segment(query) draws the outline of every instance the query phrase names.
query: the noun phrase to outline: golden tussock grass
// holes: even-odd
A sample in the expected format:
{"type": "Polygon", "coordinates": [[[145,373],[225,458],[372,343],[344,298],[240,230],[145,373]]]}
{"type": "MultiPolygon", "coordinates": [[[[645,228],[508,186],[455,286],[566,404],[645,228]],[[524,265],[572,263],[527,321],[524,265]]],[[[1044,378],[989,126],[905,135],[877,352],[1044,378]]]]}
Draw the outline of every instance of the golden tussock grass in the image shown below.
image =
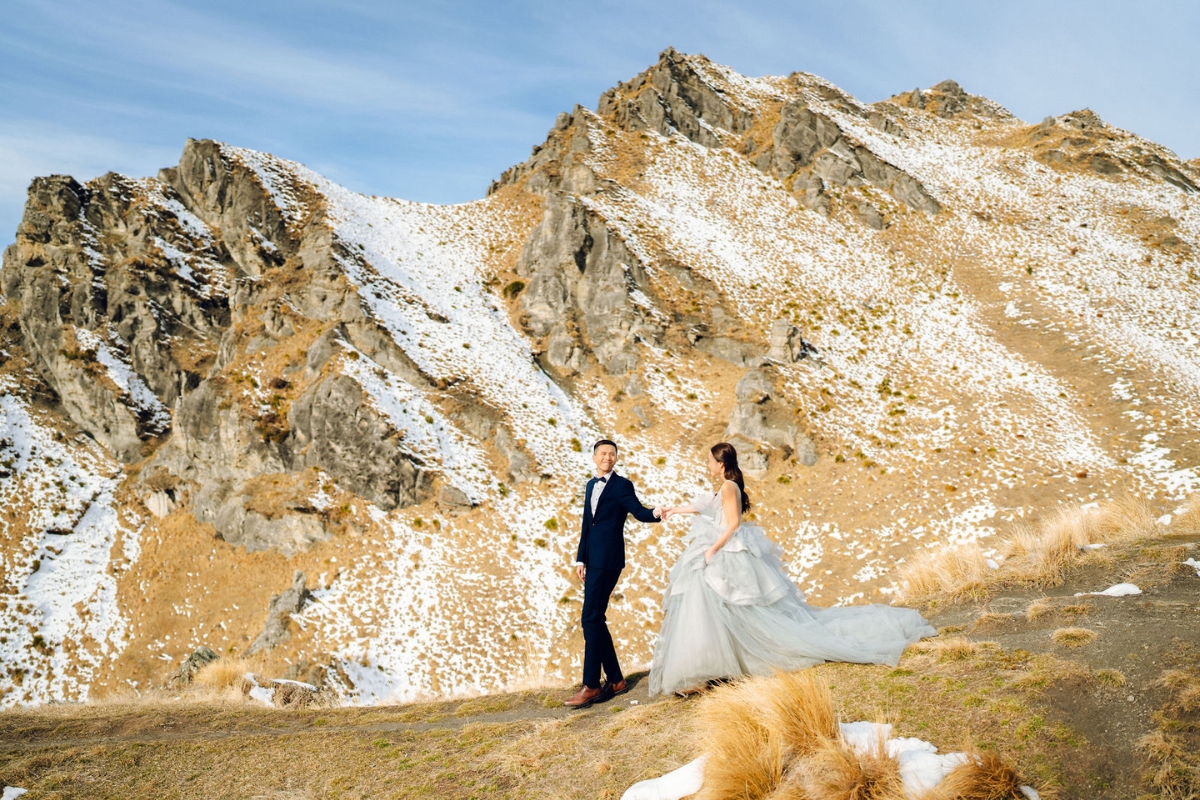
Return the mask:
{"type": "Polygon", "coordinates": [[[1025,616],[1028,621],[1034,621],[1048,614],[1053,612],[1053,606],[1048,598],[1039,598],[1031,603],[1026,609],[1025,616]]]}
{"type": "Polygon", "coordinates": [[[194,676],[193,683],[197,686],[210,688],[219,692],[233,688],[240,690],[245,674],[259,670],[261,665],[247,660],[228,658],[221,658],[206,665],[194,676]]]}
{"type": "Polygon", "coordinates": [[[807,672],[777,674],[770,678],[751,678],[721,689],[705,697],[696,712],[697,750],[710,754],[705,769],[705,781],[699,797],[711,800],[734,798],[747,799],[789,796],[776,794],[782,787],[787,767],[798,759],[811,755],[839,736],[830,693],[825,683],[807,672]]]}
{"type": "Polygon", "coordinates": [[[1068,647],[1077,647],[1085,645],[1097,638],[1098,634],[1094,631],[1087,629],[1074,627],[1056,629],[1050,636],[1058,644],[1068,647]]]}
{"type": "Polygon", "coordinates": [[[1170,526],[1170,532],[1175,535],[1192,536],[1200,536],[1200,495],[1193,495],[1186,502],[1181,513],[1173,517],[1170,526]]]}
{"type": "Polygon", "coordinates": [[[1188,748],[1180,736],[1161,731],[1157,731],[1138,740],[1137,749],[1144,758],[1143,780],[1165,800],[1192,800],[1200,796],[1200,753],[1188,748]]]}
{"type": "Polygon", "coordinates": [[[972,641],[962,637],[940,637],[938,638],[921,641],[910,646],[910,651],[935,656],[939,662],[958,661],[967,660],[986,650],[993,650],[999,648],[995,642],[980,642],[972,641]]]}
{"type": "Polygon", "coordinates": [[[1014,620],[1014,615],[1003,613],[985,612],[978,616],[971,627],[971,631],[973,632],[1002,627],[1014,620]]]}
{"type": "Polygon", "coordinates": [[[944,596],[954,599],[982,595],[990,576],[983,549],[974,543],[919,553],[905,563],[900,572],[903,597],[910,600],[944,596]]]}
{"type": "Polygon", "coordinates": [[[1173,669],[1164,672],[1158,679],[1158,683],[1172,690],[1175,702],[1185,711],[1200,710],[1200,675],[1185,670],[1173,669]]]}
{"type": "Polygon", "coordinates": [[[1103,685],[1115,688],[1123,687],[1127,682],[1126,676],[1118,670],[1114,669],[1101,669],[1093,673],[1094,679],[1103,685]]]}
{"type": "MultiPolygon", "coordinates": [[[[900,570],[902,598],[907,601],[928,601],[940,596],[953,600],[984,597],[993,586],[1018,584],[1051,585],[1060,583],[1066,571],[1084,557],[1103,558],[1084,547],[1089,545],[1125,542],[1156,535],[1160,530],[1149,503],[1133,496],[1125,496],[1088,509],[1075,505],[1065,507],[1036,524],[1017,526],[998,543],[998,568],[990,568],[982,547],[976,543],[922,552],[908,561],[900,570]]],[[[1200,502],[1192,501],[1199,508],[1200,502]]]]}
{"type": "MultiPolygon", "coordinates": [[[[768,678],[751,678],[713,692],[700,702],[695,719],[697,750],[708,754],[703,787],[697,797],[705,800],[906,800],[897,759],[889,754],[883,738],[864,753],[854,751],[840,734],[829,689],[823,679],[805,671],[797,673],[780,673],[768,678]]],[[[980,755],[972,753],[971,768],[959,768],[952,793],[932,794],[931,800],[946,798],[1001,798],[1009,795],[995,793],[1020,784],[1015,771],[992,752],[980,755]]],[[[959,659],[993,645],[955,640],[951,646],[925,647],[924,651],[947,653],[959,659]]]]}
{"type": "MultiPolygon", "coordinates": [[[[199,670],[189,684],[143,690],[139,692],[127,691],[114,692],[98,699],[89,700],[89,705],[144,707],[164,705],[200,705],[214,703],[218,704],[247,702],[245,676],[249,673],[261,674],[263,659],[241,659],[225,657],[206,665],[199,670]]],[[[293,694],[298,687],[290,687],[284,694],[293,694]]],[[[265,684],[270,681],[260,677],[259,682],[265,684]]]]}
{"type": "Polygon", "coordinates": [[[856,753],[841,738],[822,741],[820,748],[801,764],[795,772],[795,778],[790,778],[789,785],[802,790],[779,796],[797,800],[808,800],[818,798],[833,800],[907,800],[897,760],[888,754],[882,740],[867,754],[856,753]]]}
{"type": "Polygon", "coordinates": [[[1024,796],[1019,789],[1025,782],[1012,766],[994,751],[979,751],[969,745],[966,749],[967,758],[965,762],[951,771],[932,791],[923,796],[920,800],[1010,800],[1021,800],[1024,796]]]}

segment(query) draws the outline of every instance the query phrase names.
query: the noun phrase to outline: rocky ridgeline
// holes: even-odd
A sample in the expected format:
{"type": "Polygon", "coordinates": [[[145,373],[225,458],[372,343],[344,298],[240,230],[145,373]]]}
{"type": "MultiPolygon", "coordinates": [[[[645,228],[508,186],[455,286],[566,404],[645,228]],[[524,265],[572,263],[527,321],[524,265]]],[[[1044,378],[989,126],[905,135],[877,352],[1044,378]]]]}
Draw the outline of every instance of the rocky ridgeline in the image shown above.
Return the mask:
{"type": "MultiPolygon", "coordinates": [[[[1077,384],[1097,387],[1067,412],[1051,408],[1075,379],[1029,348],[1020,303],[1044,309],[1076,287],[1034,286],[1018,298],[1012,286],[1035,267],[1014,261],[1033,222],[963,178],[964,163],[1002,183],[1019,174],[1028,201],[1081,174],[1092,182],[1079,192],[1144,192],[1121,207],[1098,199],[1087,213],[1135,226],[1139,250],[1101,242],[1097,270],[1136,255],[1163,284],[1184,279],[1196,246],[1193,215],[1174,199],[1196,192],[1197,166],[1081,111],[1029,126],[950,81],[867,106],[812,74],[750,80],[705,59],[667,50],[650,69],[557,119],[544,142],[490,186],[487,199],[450,210],[354,195],[295,164],[211,141],[187,141],[179,164],[145,180],[110,174],[83,185],[64,175],[37,179],[0,273],[5,329],[0,377],[7,393],[62,445],[113,459],[116,490],[2,517],[7,630],[37,628],[31,576],[58,560],[67,539],[105,502],[120,508],[125,556],[107,588],[88,600],[112,619],[140,619],[136,599],[160,573],[137,574],[141,530],[175,541],[225,542],[218,558],[258,552],[275,559],[254,585],[215,585],[205,614],[214,633],[236,598],[253,596],[257,615],[230,634],[242,650],[344,662],[343,684],[385,673],[392,691],[444,691],[433,669],[410,675],[450,646],[487,651],[535,616],[546,653],[570,648],[569,586],[562,577],[587,440],[619,428],[648,449],[688,458],[699,430],[737,442],[748,475],[784,487],[809,468],[829,482],[852,452],[872,493],[881,475],[912,469],[955,443],[938,432],[946,408],[961,408],[973,426],[1000,425],[1014,459],[1052,474],[1072,458],[1094,459],[1091,475],[1144,470],[1129,480],[1185,486],[1179,456],[1147,455],[1141,417],[1105,417],[1027,437],[1011,408],[1028,401],[1034,425],[1075,424],[1074,409],[1137,391],[1140,378],[1188,384],[1175,401],[1155,388],[1143,393],[1188,431],[1190,375],[1175,354],[1177,322],[1148,335],[1131,316],[1120,339],[1083,327],[1069,334],[1070,346],[1108,358],[1077,384]],[[412,564],[430,547],[444,562],[433,582],[395,600],[418,576],[413,567],[372,591],[403,664],[347,646],[379,630],[357,605],[317,634],[299,624],[321,594],[368,586],[400,560],[338,562],[322,544],[367,543],[402,524],[412,564]],[[516,572],[500,590],[461,589],[467,607],[477,598],[496,630],[423,604],[472,547],[482,560],[467,576],[516,572]],[[973,307],[958,302],[974,266],[996,273],[973,307]],[[983,166],[984,152],[1029,153],[1036,165],[983,166]],[[1134,383],[1108,386],[1125,342],[1143,361],[1120,366],[1134,383]],[[1161,187],[1172,212],[1138,210],[1161,187]],[[964,357],[981,370],[977,386],[956,370],[964,357]],[[427,641],[417,631],[437,618],[445,630],[427,641]],[[486,527],[504,513],[514,520],[502,532],[486,527]],[[455,514],[478,528],[452,531],[455,514]]],[[[1000,486],[935,476],[920,491],[961,492],[897,523],[912,528],[922,515],[943,515],[939,537],[998,513],[1000,486]]],[[[68,626],[28,640],[0,688],[12,702],[54,696],[23,682],[27,673],[53,685],[75,629],[68,626]]],[[[194,589],[162,594],[179,619],[137,644],[163,648],[168,629],[191,650],[207,641],[190,623],[194,589]]],[[[813,529],[797,529],[795,559],[806,576],[824,563],[813,529]]],[[[0,486],[15,498],[36,478],[7,457],[0,486]]],[[[653,598],[663,565],[646,561],[631,582],[653,598]]],[[[450,683],[473,689],[484,686],[477,655],[450,683]]],[[[1092,319],[1094,293],[1057,319],[1092,319]]],[[[681,472],[655,490],[679,494],[694,482],[681,472]]],[[[887,562],[860,570],[861,581],[884,581],[887,562]]],[[[21,450],[12,415],[0,450],[21,450]]],[[[1033,214],[1034,223],[1068,211],[1062,203],[1033,214]]],[[[113,621],[114,648],[128,647],[113,621]]],[[[988,474],[971,460],[964,476],[988,474]]],[[[983,446],[955,448],[981,459],[983,446]]]]}
{"type": "Polygon", "coordinates": [[[19,309],[20,337],[10,344],[22,346],[71,426],[86,432],[122,463],[132,465],[133,487],[151,513],[161,518],[182,505],[231,544],[294,554],[331,535],[329,516],[304,503],[314,467],[384,511],[431,497],[432,475],[394,445],[400,433],[368,402],[361,387],[328,366],[345,342],[383,362],[406,359],[397,346],[377,331],[337,262],[348,255],[322,222],[321,199],[310,186],[280,173],[306,213],[290,220],[264,180],[230,151],[213,142],[188,141],[178,167],[163,170],[157,179],[132,180],[112,173],[83,186],[63,175],[35,180],[16,243],[4,252],[3,293],[19,309]],[[252,481],[284,476],[282,507],[266,512],[246,508],[252,481]],[[263,384],[244,373],[248,358],[275,368],[263,384]]]}

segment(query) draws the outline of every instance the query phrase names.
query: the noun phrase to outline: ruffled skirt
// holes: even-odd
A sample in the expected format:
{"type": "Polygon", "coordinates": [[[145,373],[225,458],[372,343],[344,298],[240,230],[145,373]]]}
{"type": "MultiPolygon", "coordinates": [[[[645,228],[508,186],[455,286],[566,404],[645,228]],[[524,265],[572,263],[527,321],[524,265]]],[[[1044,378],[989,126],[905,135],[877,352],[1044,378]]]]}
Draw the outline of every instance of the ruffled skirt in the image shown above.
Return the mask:
{"type": "Polygon", "coordinates": [[[896,664],[907,645],[937,632],[913,609],[879,605],[820,608],[809,606],[783,568],[780,550],[758,526],[742,524],[706,566],[703,555],[721,533],[710,518],[696,517],[685,550],[671,571],[664,599],[664,620],[653,654],[649,690],[652,695],[672,692],[713,679],[769,674],[776,670],[792,671],[826,661],[896,664]]]}

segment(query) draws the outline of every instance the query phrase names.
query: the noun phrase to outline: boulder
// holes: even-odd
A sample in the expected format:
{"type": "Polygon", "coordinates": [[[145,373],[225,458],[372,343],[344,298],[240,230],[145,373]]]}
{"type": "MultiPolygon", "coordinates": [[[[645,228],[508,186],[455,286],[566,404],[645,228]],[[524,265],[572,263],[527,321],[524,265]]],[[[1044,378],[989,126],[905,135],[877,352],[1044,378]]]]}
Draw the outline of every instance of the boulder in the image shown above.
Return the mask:
{"type": "Polygon", "coordinates": [[[769,338],[769,345],[767,355],[769,359],[782,363],[794,363],[806,357],[817,353],[816,347],[804,340],[799,329],[785,320],[777,320],[773,322],[769,338]]]}
{"type": "Polygon", "coordinates": [[[161,519],[169,515],[177,506],[173,490],[161,490],[152,493],[145,501],[148,510],[157,518],[161,519]]]}
{"type": "Polygon", "coordinates": [[[751,479],[760,480],[766,477],[769,467],[769,458],[767,454],[758,448],[755,444],[737,436],[729,437],[729,443],[734,446],[738,454],[738,460],[739,466],[745,476],[751,479]]]}
{"type": "Polygon", "coordinates": [[[191,683],[200,671],[209,664],[219,660],[219,655],[213,650],[206,646],[201,646],[192,652],[185,660],[178,670],[171,678],[169,682],[171,686],[183,686],[191,683]]]}
{"type": "Polygon", "coordinates": [[[269,706],[280,708],[299,709],[315,707],[329,707],[337,704],[334,695],[325,687],[286,678],[278,679],[266,678],[255,673],[247,673],[243,678],[240,688],[243,696],[269,706]]]}
{"type": "Polygon", "coordinates": [[[816,454],[814,445],[796,422],[795,417],[782,401],[777,388],[773,370],[766,367],[750,370],[739,381],[735,389],[736,402],[725,433],[729,439],[736,438],[781,450],[785,459],[794,457],[809,467],[816,463],[816,454]]]}
{"type": "Polygon", "coordinates": [[[249,553],[273,550],[289,558],[308,549],[317,542],[328,540],[332,535],[319,515],[293,510],[283,510],[276,516],[265,516],[257,511],[245,509],[245,496],[238,494],[227,501],[217,513],[213,523],[222,539],[234,546],[243,546],[249,553]]]}
{"type": "Polygon", "coordinates": [[[454,508],[471,508],[474,504],[466,494],[460,489],[456,487],[448,485],[443,485],[438,494],[438,503],[443,506],[454,508]]]}
{"type": "Polygon", "coordinates": [[[888,227],[888,223],[880,210],[870,203],[866,201],[859,201],[854,206],[855,214],[857,218],[869,227],[875,230],[883,230],[888,227]]]}
{"type": "Polygon", "coordinates": [[[263,630],[251,644],[245,654],[252,655],[258,652],[271,649],[288,640],[291,636],[288,625],[293,614],[298,613],[312,596],[305,587],[306,579],[303,572],[295,570],[291,587],[272,597],[269,603],[267,617],[263,630]]]}
{"type": "Polygon", "coordinates": [[[760,363],[763,352],[760,346],[727,337],[699,338],[694,345],[701,350],[728,362],[741,367],[756,366],[760,363]]]}

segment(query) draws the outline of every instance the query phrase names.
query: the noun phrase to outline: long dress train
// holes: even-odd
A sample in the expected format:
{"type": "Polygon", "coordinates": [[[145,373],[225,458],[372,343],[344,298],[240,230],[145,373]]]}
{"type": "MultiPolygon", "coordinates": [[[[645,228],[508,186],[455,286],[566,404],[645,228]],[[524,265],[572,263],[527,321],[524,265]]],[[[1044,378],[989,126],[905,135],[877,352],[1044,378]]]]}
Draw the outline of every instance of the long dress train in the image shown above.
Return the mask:
{"type": "Polygon", "coordinates": [[[649,691],[651,695],[673,692],[712,679],[767,674],[775,670],[796,670],[827,661],[896,664],[906,645],[937,633],[916,610],[882,605],[821,608],[808,605],[798,587],[788,578],[780,558],[781,549],[766,537],[761,527],[743,522],[706,566],[704,554],[726,528],[719,496],[702,495],[691,503],[698,511],[686,540],[686,548],[672,569],[664,598],[664,620],[653,654],[649,691]]]}

